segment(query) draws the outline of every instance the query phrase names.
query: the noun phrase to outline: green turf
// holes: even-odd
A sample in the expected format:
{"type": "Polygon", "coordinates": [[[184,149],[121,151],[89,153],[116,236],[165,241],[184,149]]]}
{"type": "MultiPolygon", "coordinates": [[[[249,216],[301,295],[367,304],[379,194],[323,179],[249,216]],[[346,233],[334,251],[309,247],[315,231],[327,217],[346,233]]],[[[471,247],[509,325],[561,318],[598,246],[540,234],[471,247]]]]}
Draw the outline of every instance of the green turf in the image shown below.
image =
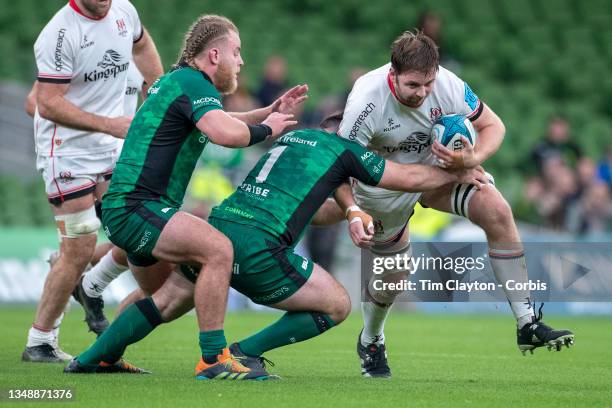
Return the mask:
{"type": "MultiPolygon", "coordinates": [[[[319,338],[271,352],[267,356],[277,364],[271,371],[284,377],[281,381],[256,383],[240,382],[206,382],[193,380],[193,370],[198,357],[198,338],[194,316],[188,316],[158,329],[146,339],[128,349],[127,360],[153,371],[154,375],[64,375],[59,365],[46,365],[19,362],[29,324],[35,314],[32,308],[2,307],[0,311],[2,342],[0,349],[0,388],[73,388],[76,401],[65,405],[70,407],[157,407],[189,406],[210,407],[296,407],[361,406],[378,407],[419,406],[554,407],[577,406],[597,407],[612,406],[612,353],[611,349],[612,327],[608,319],[548,317],[547,322],[554,326],[572,328],[576,334],[576,347],[556,353],[539,348],[533,356],[523,357],[516,348],[511,316],[470,316],[409,314],[395,313],[389,318],[386,333],[393,378],[389,380],[361,379],[355,351],[355,339],[360,327],[359,315],[354,313],[349,320],[319,338]]],[[[94,336],[86,331],[79,308],[75,306],[62,325],[61,344],[65,351],[75,353],[84,349],[94,336]]],[[[240,313],[228,315],[226,322],[227,339],[236,339],[274,320],[275,314],[240,313]]],[[[43,407],[44,403],[28,404],[20,402],[12,405],[43,407]]]]}

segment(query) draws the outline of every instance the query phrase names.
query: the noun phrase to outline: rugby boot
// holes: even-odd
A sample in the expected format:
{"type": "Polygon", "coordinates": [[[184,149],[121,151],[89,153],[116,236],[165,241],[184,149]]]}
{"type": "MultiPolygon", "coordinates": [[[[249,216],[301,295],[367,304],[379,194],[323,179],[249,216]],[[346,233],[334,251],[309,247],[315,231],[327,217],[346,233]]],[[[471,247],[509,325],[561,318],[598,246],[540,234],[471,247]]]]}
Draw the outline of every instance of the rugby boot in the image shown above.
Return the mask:
{"type": "Polygon", "coordinates": [[[358,337],[357,346],[357,352],[360,359],[362,376],[369,378],[391,378],[391,371],[388,365],[387,358],[386,348],[384,344],[380,344],[378,345],[374,343],[364,346],[361,343],[361,332],[358,337]]]}
{"type": "Polygon", "coordinates": [[[217,355],[217,362],[210,364],[207,363],[201,358],[195,369],[195,373],[196,379],[201,380],[253,380],[260,381],[269,379],[269,374],[263,369],[258,369],[254,370],[244,366],[230,354],[229,348],[225,348],[221,355],[217,355]]]}
{"type": "Polygon", "coordinates": [[[87,295],[82,285],[83,281],[83,277],[81,277],[77,285],[71,294],[82,306],[85,312],[85,321],[89,328],[89,330],[93,332],[98,336],[109,326],[109,322],[104,314],[104,301],[102,297],[91,297],[87,295]]]}
{"type": "MultiPolygon", "coordinates": [[[[537,317],[535,315],[532,319],[532,322],[525,325],[520,329],[517,329],[517,346],[524,356],[528,350],[532,355],[535,348],[546,346],[550,352],[553,349],[560,351],[564,345],[568,348],[574,344],[574,335],[572,331],[566,329],[556,330],[545,324],[541,320],[543,316],[542,310],[543,302],[539,309],[537,317]]],[[[534,307],[535,310],[535,302],[534,307]]]]}

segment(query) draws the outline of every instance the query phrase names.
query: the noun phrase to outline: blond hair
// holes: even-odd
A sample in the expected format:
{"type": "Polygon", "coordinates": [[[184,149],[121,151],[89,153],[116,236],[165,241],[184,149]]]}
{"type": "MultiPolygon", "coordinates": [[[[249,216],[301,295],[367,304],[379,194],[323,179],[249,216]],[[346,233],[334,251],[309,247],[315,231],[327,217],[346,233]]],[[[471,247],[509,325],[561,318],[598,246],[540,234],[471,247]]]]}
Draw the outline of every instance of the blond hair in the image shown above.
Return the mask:
{"type": "Polygon", "coordinates": [[[229,34],[230,30],[238,33],[238,30],[234,23],[225,17],[216,15],[201,15],[190,27],[184,37],[183,46],[178,58],[177,65],[186,63],[192,65],[195,57],[203,51],[210,47],[214,42],[229,34]]]}

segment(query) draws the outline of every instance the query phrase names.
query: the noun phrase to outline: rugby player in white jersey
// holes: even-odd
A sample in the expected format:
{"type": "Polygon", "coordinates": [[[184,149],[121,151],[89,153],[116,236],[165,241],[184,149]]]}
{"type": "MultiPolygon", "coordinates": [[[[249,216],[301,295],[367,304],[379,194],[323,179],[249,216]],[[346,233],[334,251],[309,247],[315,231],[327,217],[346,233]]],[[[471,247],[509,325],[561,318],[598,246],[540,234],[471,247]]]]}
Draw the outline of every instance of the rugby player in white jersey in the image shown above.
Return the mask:
{"type": "Polygon", "coordinates": [[[38,71],[36,91],[35,136],[37,167],[44,179],[46,191],[56,222],[60,238],[60,257],[52,267],[45,284],[34,323],[29,332],[26,348],[22,355],[22,361],[47,362],[61,362],[62,358],[54,351],[52,329],[60,317],[70,295],[94,251],[97,231],[100,224],[95,214],[94,203],[105,191],[118,154],[118,138],[124,138],[132,119],[123,113],[123,95],[125,91],[127,72],[132,57],[149,84],[162,74],[161,61],[151,38],[141,24],[135,8],[126,0],[71,0],[68,4],[58,11],[41,32],[34,46],[38,71]]]}
{"type": "MultiPolygon", "coordinates": [[[[74,290],[73,295],[77,301],[83,305],[86,313],[85,320],[90,330],[97,334],[105,330],[109,323],[103,312],[104,304],[102,297],[102,293],[111,282],[123,272],[128,269],[126,255],[124,251],[109,242],[97,245],[90,263],[91,269],[84,273],[74,290]]],[[[143,100],[146,96],[144,78],[136,66],[132,59],[129,66],[126,86],[124,96],[124,115],[130,117],[134,115],[138,107],[139,94],[143,100]]],[[[36,93],[39,82],[35,82],[27,98],[25,108],[26,112],[33,117],[36,109],[36,93]]],[[[63,316],[55,324],[53,331],[55,341],[54,345],[56,352],[63,360],[72,358],[67,354],[58,347],[59,327],[63,316]]],[[[143,297],[140,293],[133,293],[127,298],[123,300],[116,313],[119,313],[128,304],[143,297]]],[[[49,261],[52,267],[59,258],[59,251],[50,254],[49,261]]],[[[99,219],[99,208],[100,202],[96,202],[96,212],[99,219]]],[[[120,151],[124,139],[118,139],[120,151]]]]}
{"type": "MultiPolygon", "coordinates": [[[[454,74],[439,65],[439,55],[435,43],[422,33],[405,32],[393,42],[391,54],[391,62],[366,74],[357,80],[348,98],[339,132],[340,136],[353,140],[378,152],[387,159],[401,163],[434,163],[446,168],[473,168],[482,164],[498,150],[504,137],[505,127],[499,117],[475,95],[468,85],[454,74]],[[475,147],[466,144],[463,150],[451,151],[437,142],[431,142],[430,130],[436,118],[446,114],[463,114],[469,118],[478,132],[478,142],[475,147]]],[[[370,248],[372,253],[379,256],[393,256],[406,253],[410,256],[408,222],[417,201],[428,207],[466,217],[483,229],[487,236],[491,265],[497,280],[505,283],[510,278],[522,283],[528,280],[523,249],[510,207],[492,182],[478,191],[469,185],[450,185],[425,193],[400,193],[356,183],[353,190],[357,205],[374,218],[375,230],[370,248]]],[[[384,330],[384,324],[391,305],[399,292],[377,290],[365,288],[366,301],[362,303],[364,326],[359,338],[357,347],[362,367],[362,374],[367,377],[389,377],[391,373],[387,363],[384,330]]],[[[517,343],[522,352],[541,346],[562,343],[568,346],[573,343],[573,332],[566,330],[554,330],[540,322],[541,314],[536,318],[530,302],[530,292],[526,291],[505,292],[517,322],[517,343]]],[[[406,278],[406,271],[393,271],[386,277],[389,281],[406,278]]],[[[353,238],[366,245],[369,236],[355,237],[352,229],[353,238]]]]}

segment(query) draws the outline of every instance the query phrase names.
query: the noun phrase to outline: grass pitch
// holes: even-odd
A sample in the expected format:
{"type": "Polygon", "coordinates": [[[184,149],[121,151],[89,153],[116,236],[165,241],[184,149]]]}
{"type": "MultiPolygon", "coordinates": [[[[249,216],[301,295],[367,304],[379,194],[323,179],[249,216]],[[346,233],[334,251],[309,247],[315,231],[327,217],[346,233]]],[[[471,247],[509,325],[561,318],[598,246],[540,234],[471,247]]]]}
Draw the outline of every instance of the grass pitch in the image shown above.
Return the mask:
{"type": "MultiPolygon", "coordinates": [[[[510,407],[556,407],[567,406],[612,407],[612,324],[605,318],[573,318],[548,316],[546,322],[556,327],[568,327],[576,332],[576,345],[559,353],[538,349],[533,356],[522,357],[515,344],[512,316],[477,316],[431,315],[392,313],[387,323],[387,344],[393,376],[390,380],[361,379],[355,349],[356,337],[361,325],[359,314],[354,312],[346,322],[317,338],[270,352],[266,356],[277,364],[270,371],[284,377],[279,381],[255,382],[207,382],[194,380],[193,371],[199,355],[197,326],[193,314],[161,327],[145,339],[127,349],[126,360],[153,371],[154,375],[65,375],[60,365],[21,363],[20,357],[34,313],[33,308],[1,307],[0,311],[2,339],[0,350],[0,388],[5,396],[7,388],[72,388],[75,396],[72,402],[33,403],[0,401],[0,406],[107,407],[188,407],[328,407],[362,406],[377,407],[455,407],[459,406],[510,407]]],[[[76,355],[95,339],[82,322],[82,311],[76,306],[63,321],[61,337],[62,349],[76,355]]],[[[229,314],[226,320],[226,333],[230,342],[245,336],[275,320],[278,314],[245,313],[229,314]]]]}

